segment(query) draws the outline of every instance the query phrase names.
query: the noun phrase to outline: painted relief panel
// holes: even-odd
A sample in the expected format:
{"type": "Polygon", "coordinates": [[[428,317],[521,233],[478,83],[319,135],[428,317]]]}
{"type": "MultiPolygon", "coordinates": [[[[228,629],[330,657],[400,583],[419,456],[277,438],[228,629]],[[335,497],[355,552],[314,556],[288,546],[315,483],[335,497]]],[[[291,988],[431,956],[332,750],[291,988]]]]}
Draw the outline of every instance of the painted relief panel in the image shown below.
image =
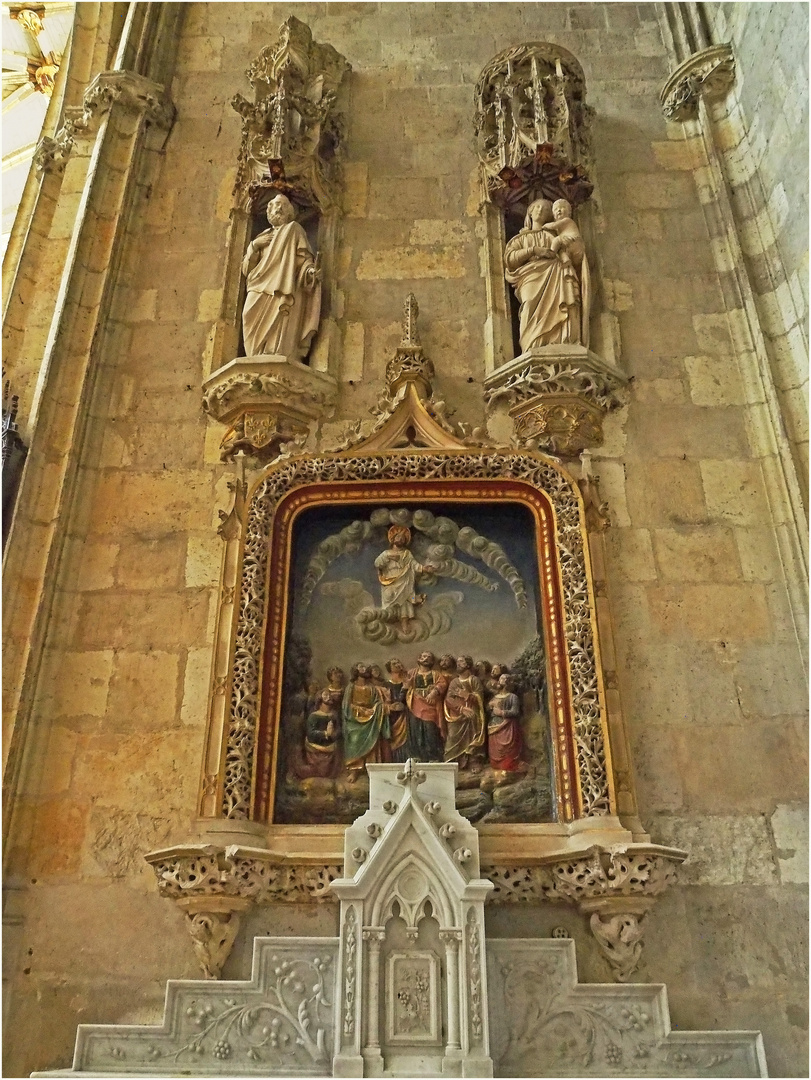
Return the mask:
{"type": "Polygon", "coordinates": [[[293,522],[288,549],[288,595],[282,667],[283,687],[276,717],[266,717],[276,731],[273,821],[278,824],[348,824],[368,806],[367,763],[408,760],[458,762],[458,806],[470,820],[485,823],[534,823],[554,820],[555,810],[550,747],[547,666],[539,568],[540,548],[538,511],[534,507],[506,498],[496,501],[383,500],[305,506],[293,522]]]}

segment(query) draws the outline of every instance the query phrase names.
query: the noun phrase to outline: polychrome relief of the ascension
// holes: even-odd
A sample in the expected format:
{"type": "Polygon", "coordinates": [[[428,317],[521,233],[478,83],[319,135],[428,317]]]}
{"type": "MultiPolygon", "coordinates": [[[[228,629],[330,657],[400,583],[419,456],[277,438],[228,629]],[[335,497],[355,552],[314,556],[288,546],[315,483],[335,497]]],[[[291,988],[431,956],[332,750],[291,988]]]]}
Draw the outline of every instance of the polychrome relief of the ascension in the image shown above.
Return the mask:
{"type": "Polygon", "coordinates": [[[312,507],[299,517],[292,537],[292,582],[278,750],[274,822],[292,824],[345,823],[363,811],[368,797],[367,762],[457,761],[460,808],[471,821],[528,823],[553,820],[545,661],[539,603],[536,527],[532,512],[520,503],[448,502],[399,506],[367,504],[312,507]]]}

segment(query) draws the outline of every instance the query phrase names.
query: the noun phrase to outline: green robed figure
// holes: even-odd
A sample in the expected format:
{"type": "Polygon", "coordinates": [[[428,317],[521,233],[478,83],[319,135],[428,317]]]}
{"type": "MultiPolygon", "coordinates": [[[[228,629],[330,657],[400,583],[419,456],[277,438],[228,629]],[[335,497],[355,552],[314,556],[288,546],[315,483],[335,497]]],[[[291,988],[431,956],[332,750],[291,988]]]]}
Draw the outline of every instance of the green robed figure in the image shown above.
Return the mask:
{"type": "Polygon", "coordinates": [[[365,768],[367,762],[379,762],[383,759],[380,739],[390,739],[389,720],[382,693],[372,682],[369,667],[365,664],[357,664],[352,669],[349,683],[344,693],[342,705],[342,715],[346,766],[349,772],[348,783],[354,783],[365,768]]]}

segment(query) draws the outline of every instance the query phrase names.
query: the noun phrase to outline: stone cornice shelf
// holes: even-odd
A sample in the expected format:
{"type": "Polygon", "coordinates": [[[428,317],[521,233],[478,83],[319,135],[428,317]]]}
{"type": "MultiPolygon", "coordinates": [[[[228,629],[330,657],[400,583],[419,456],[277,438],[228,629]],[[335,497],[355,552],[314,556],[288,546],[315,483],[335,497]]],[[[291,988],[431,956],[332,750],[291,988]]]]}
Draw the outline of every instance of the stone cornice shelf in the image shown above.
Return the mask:
{"type": "MultiPolygon", "coordinates": [[[[643,942],[642,921],[657,897],[676,881],[677,868],[688,856],[683,850],[652,844],[589,845],[582,850],[550,852],[539,865],[482,866],[482,875],[496,885],[490,903],[527,902],[562,902],[576,904],[581,913],[589,916],[590,929],[619,982],[627,980],[639,964],[643,942]]],[[[285,902],[335,901],[331,883],[342,878],[342,868],[338,863],[322,865],[280,861],[278,852],[258,847],[197,842],[154,851],[145,856],[155,872],[160,896],[175,901],[185,914],[198,958],[207,977],[218,977],[237,932],[240,915],[251,905],[285,902]]]]}

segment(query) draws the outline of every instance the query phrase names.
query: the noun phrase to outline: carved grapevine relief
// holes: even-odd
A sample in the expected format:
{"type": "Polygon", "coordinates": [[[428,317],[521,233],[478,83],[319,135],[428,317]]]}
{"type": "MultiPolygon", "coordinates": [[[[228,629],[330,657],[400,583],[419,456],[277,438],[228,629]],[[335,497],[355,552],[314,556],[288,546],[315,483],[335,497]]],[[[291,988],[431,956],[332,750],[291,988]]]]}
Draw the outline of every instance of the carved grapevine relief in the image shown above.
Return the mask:
{"type": "Polygon", "coordinates": [[[248,511],[234,655],[230,714],[225,773],[223,815],[239,819],[249,816],[256,744],[255,740],[264,613],[267,605],[267,546],[276,507],[288,490],[313,483],[367,480],[517,479],[545,491],[556,509],[557,541],[564,596],[566,635],[575,723],[575,738],[583,817],[607,813],[610,809],[589,594],[578,498],[572,484],[546,461],[529,454],[449,453],[443,454],[399,452],[350,457],[330,455],[281,462],[257,488],[248,511]]]}
{"type": "Polygon", "coordinates": [[[192,1005],[187,1008],[186,1015],[199,1030],[192,1038],[173,1055],[176,1061],[189,1054],[210,1054],[220,1060],[243,1055],[255,1063],[266,1059],[263,1050],[272,1051],[271,1055],[293,1056],[297,1048],[302,1048],[312,1062],[325,1061],[328,1052],[325,1040],[325,1021],[320,1012],[332,1008],[326,994],[325,979],[329,975],[330,958],[315,958],[311,960],[290,960],[270,957],[276,979],[266,990],[266,1000],[250,1006],[224,996],[218,1008],[210,1002],[198,1010],[192,1005]]]}
{"type": "Polygon", "coordinates": [[[350,907],[346,918],[345,929],[345,968],[344,977],[345,983],[344,1000],[343,1035],[350,1037],[354,1035],[355,1025],[355,1007],[357,968],[357,921],[354,907],[350,907]]]}
{"type": "Polygon", "coordinates": [[[393,954],[388,960],[390,988],[387,1038],[390,1043],[402,1042],[407,1043],[437,1040],[439,1027],[436,1007],[438,1003],[438,975],[436,958],[431,954],[413,952],[393,954]]]}
{"type": "Polygon", "coordinates": [[[499,1074],[515,1076],[559,1075],[577,1070],[576,1075],[670,1075],[689,1070],[689,1075],[704,1075],[730,1061],[733,1053],[721,1049],[668,1046],[655,1020],[653,1002],[643,1002],[601,1000],[597,995],[579,1001],[573,996],[564,976],[562,958],[558,956],[519,956],[499,955],[494,964],[500,986],[504,1036],[499,1062],[499,1074]],[[539,1060],[548,1063],[542,1074],[536,1070],[539,1060]]]}

